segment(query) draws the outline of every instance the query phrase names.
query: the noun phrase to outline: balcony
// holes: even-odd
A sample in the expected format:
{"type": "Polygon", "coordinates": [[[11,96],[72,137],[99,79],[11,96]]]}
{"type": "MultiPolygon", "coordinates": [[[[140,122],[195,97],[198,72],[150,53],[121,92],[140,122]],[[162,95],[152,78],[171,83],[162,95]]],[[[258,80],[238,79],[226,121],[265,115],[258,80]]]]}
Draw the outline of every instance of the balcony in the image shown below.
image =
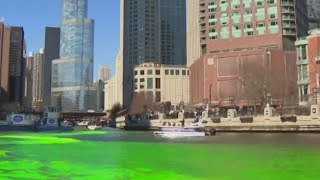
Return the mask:
{"type": "Polygon", "coordinates": [[[200,42],[201,46],[202,45],[206,44],[206,39],[201,39],[200,42]]]}
{"type": "Polygon", "coordinates": [[[294,7],[294,3],[293,0],[282,0],[281,5],[282,6],[290,6],[294,7]]]}
{"type": "Polygon", "coordinates": [[[204,19],[200,19],[199,22],[201,25],[205,25],[206,24],[206,20],[204,19]]]}
{"type": "Polygon", "coordinates": [[[200,12],[200,16],[199,14],[200,18],[205,18],[206,14],[205,12],[200,12]]]}
{"type": "Polygon", "coordinates": [[[292,36],[296,36],[296,31],[294,30],[283,30],[283,35],[292,36]]]}
{"type": "Polygon", "coordinates": [[[201,12],[205,12],[206,8],[206,6],[200,6],[199,11],[201,12]]]}
{"type": "Polygon", "coordinates": [[[200,0],[199,4],[200,2],[200,5],[205,5],[206,1],[207,0],[200,0]]]}

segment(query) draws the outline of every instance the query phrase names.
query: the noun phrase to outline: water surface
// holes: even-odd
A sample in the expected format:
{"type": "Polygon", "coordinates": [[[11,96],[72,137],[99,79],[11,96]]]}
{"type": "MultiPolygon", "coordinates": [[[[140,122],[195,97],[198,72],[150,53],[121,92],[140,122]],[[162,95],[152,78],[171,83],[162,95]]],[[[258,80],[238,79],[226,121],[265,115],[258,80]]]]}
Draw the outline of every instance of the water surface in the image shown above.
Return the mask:
{"type": "Polygon", "coordinates": [[[123,180],[168,179],[176,180],[183,179],[189,180],[238,179],[320,179],[320,134],[219,134],[213,137],[174,139],[165,139],[155,136],[150,132],[102,131],[95,132],[89,131],[80,131],[82,132],[44,134],[28,133],[14,133],[0,134],[0,179],[61,179],[65,180],[72,179],[107,179],[123,180]]]}

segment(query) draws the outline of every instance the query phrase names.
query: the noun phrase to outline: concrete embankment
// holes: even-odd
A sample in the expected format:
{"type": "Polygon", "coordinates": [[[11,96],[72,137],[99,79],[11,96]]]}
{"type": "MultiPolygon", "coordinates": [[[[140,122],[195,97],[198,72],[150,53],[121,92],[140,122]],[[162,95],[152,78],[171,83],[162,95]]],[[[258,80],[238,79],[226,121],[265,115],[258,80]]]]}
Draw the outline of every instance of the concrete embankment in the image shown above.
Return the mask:
{"type": "MultiPolygon", "coordinates": [[[[293,116],[279,117],[281,116],[269,117],[260,116],[256,117],[246,117],[224,118],[203,118],[202,121],[204,128],[213,128],[220,132],[320,132],[320,116],[315,117],[311,116],[293,116]]],[[[138,130],[143,128],[152,130],[157,129],[163,125],[170,126],[182,126],[183,119],[161,119],[146,121],[141,121],[134,124],[128,123],[123,118],[121,122],[120,118],[117,122],[118,129],[119,128],[134,129],[138,130]]],[[[193,124],[194,119],[184,119],[184,125],[187,127],[193,124]]]]}

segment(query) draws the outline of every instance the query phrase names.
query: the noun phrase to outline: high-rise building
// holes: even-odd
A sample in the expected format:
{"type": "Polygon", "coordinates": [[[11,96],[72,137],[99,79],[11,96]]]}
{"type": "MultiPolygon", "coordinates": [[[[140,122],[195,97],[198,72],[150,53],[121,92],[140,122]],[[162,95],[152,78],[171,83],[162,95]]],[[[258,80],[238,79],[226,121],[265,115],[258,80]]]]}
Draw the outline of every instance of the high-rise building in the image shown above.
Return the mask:
{"type": "Polygon", "coordinates": [[[43,93],[43,103],[45,107],[47,107],[51,105],[51,88],[52,68],[52,61],[56,59],[59,59],[60,43],[60,28],[54,27],[46,27],[45,30],[45,38],[44,61],[44,81],[45,83],[43,93]]]}
{"type": "Polygon", "coordinates": [[[111,79],[112,74],[112,70],[111,69],[109,66],[101,65],[99,67],[99,80],[103,81],[104,82],[111,79]]]}
{"type": "Polygon", "coordinates": [[[2,90],[1,81],[2,77],[1,79],[2,62],[2,58],[3,44],[4,27],[4,24],[0,19],[0,103],[2,100],[2,98],[4,98],[2,94],[2,90]]]}
{"type": "Polygon", "coordinates": [[[40,49],[39,53],[33,53],[32,73],[32,107],[33,109],[38,111],[42,111],[44,107],[43,108],[43,103],[44,93],[43,95],[44,89],[44,50],[42,49],[40,49]]]}
{"type": "Polygon", "coordinates": [[[296,19],[297,36],[298,38],[307,36],[308,34],[309,26],[308,13],[307,2],[306,0],[302,1],[301,0],[299,1],[295,1],[296,19]]]}
{"type": "Polygon", "coordinates": [[[295,4],[294,0],[223,0],[219,1],[205,0],[199,0],[199,14],[201,58],[195,61],[190,67],[191,73],[190,77],[191,101],[194,104],[208,102],[219,105],[232,106],[231,102],[235,102],[240,106],[247,106],[254,101],[259,101],[260,104],[264,103],[268,93],[279,103],[295,103],[297,95],[294,86],[296,86],[296,64],[295,60],[296,55],[294,43],[297,35],[296,16],[295,4]]]}
{"type": "Polygon", "coordinates": [[[60,36],[60,59],[54,60],[52,64],[52,105],[59,107],[63,111],[79,111],[96,110],[96,88],[93,84],[93,57],[94,35],[94,21],[87,18],[88,0],[62,0],[62,18],[60,36]]]}
{"type": "Polygon", "coordinates": [[[30,110],[32,107],[32,96],[33,78],[33,66],[34,58],[33,53],[29,53],[29,54],[26,60],[25,76],[24,78],[25,90],[24,103],[25,107],[29,108],[30,110]]]}
{"type": "Polygon", "coordinates": [[[120,103],[122,106],[123,100],[123,62],[121,56],[121,54],[122,53],[118,54],[116,62],[116,70],[115,77],[112,78],[105,83],[105,92],[104,99],[105,97],[104,104],[104,110],[107,111],[111,110],[112,106],[115,104],[120,103]]]}
{"type": "Polygon", "coordinates": [[[196,60],[201,57],[200,38],[200,32],[199,15],[200,11],[199,0],[188,0],[187,11],[188,22],[187,35],[187,66],[189,67],[196,60]]]}
{"type": "Polygon", "coordinates": [[[121,38],[120,48],[123,58],[123,80],[124,90],[123,94],[124,100],[123,104],[126,108],[130,104],[133,94],[133,70],[135,66],[147,62],[153,62],[161,64],[186,65],[186,0],[121,0],[121,30],[121,38]]]}
{"type": "MultiPolygon", "coordinates": [[[[320,28],[320,1],[318,0],[307,0],[307,9],[309,21],[308,20],[309,25],[309,29],[320,28]]],[[[298,2],[297,0],[296,2],[298,2]]]]}
{"type": "Polygon", "coordinates": [[[23,90],[23,74],[22,67],[23,69],[24,51],[25,48],[24,43],[24,32],[22,27],[5,27],[3,37],[2,58],[0,68],[1,66],[1,82],[2,94],[5,98],[7,102],[16,103],[22,105],[23,90]]]}

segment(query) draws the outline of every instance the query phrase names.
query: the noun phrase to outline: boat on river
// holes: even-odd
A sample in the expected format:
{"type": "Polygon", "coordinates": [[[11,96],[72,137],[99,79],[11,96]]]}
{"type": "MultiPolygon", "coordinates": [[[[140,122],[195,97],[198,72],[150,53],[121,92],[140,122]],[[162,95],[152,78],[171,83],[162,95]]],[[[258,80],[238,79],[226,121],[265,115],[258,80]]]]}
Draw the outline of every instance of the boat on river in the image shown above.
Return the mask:
{"type": "MultiPolygon", "coordinates": [[[[203,125],[202,120],[198,119],[197,118],[191,126],[180,126],[180,124],[176,126],[176,125],[174,122],[173,124],[169,123],[164,123],[163,126],[160,127],[160,131],[155,131],[154,134],[155,136],[159,136],[169,138],[188,137],[197,137],[210,136],[214,136],[216,133],[215,129],[205,129],[203,125]]],[[[181,123],[184,124],[184,123],[185,122],[181,123]]]]}
{"type": "Polygon", "coordinates": [[[174,128],[170,129],[166,128],[166,130],[159,131],[155,131],[154,134],[156,136],[158,136],[170,138],[187,137],[201,137],[206,136],[206,133],[203,131],[195,131],[197,130],[190,128],[186,128],[180,127],[178,128],[174,128]]]}
{"type": "Polygon", "coordinates": [[[101,130],[102,128],[102,126],[96,125],[90,125],[86,127],[90,130],[101,130]]]}

